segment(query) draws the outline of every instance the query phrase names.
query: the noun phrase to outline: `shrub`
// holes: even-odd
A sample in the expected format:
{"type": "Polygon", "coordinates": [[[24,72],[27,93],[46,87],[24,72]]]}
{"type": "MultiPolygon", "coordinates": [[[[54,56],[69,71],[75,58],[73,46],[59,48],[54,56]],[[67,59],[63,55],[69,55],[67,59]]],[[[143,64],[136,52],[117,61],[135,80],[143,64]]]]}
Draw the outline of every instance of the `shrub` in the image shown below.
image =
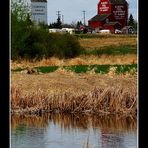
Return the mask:
{"type": "Polygon", "coordinates": [[[12,60],[16,60],[20,58],[32,60],[33,59],[41,60],[43,57],[47,58],[53,56],[55,56],[59,58],[72,58],[80,54],[81,47],[76,37],[69,34],[63,34],[55,33],[57,34],[49,33],[47,29],[47,25],[43,24],[42,23],[37,26],[31,21],[30,16],[27,10],[24,9],[26,9],[25,5],[23,6],[22,4],[21,8],[16,4],[13,8],[11,12],[11,27],[12,34],[11,38],[12,60]],[[23,17],[20,16],[25,16],[23,17]]]}
{"type": "Polygon", "coordinates": [[[79,42],[75,36],[68,34],[52,33],[50,33],[49,38],[48,52],[48,56],[54,56],[60,58],[71,58],[75,57],[79,55],[82,49],[82,47],[81,47],[79,42]]]}

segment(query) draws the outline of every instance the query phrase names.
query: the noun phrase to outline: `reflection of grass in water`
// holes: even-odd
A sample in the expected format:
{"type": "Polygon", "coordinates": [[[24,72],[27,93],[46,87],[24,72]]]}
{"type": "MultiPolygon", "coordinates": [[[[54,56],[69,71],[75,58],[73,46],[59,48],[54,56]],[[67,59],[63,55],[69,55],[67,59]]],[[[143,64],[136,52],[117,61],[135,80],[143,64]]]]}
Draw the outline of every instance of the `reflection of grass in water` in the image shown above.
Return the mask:
{"type": "Polygon", "coordinates": [[[30,115],[12,115],[11,120],[11,125],[12,129],[14,129],[18,128],[20,124],[22,125],[26,125],[36,127],[47,127],[49,123],[49,119],[60,126],[62,128],[66,130],[69,129],[76,129],[78,128],[85,129],[87,130],[91,125],[95,130],[95,128],[106,129],[112,129],[113,131],[119,129],[121,130],[119,131],[125,131],[136,130],[137,126],[137,120],[136,116],[127,116],[113,115],[103,116],[105,115],[99,116],[95,115],[89,116],[91,115],[82,115],[76,114],[72,115],[68,114],[61,114],[57,113],[59,114],[45,114],[40,116],[30,115]]]}
{"type": "MultiPolygon", "coordinates": [[[[86,116],[81,115],[77,115],[61,114],[45,114],[41,116],[34,116],[30,115],[26,116],[20,115],[13,115],[11,118],[11,124],[12,130],[17,130],[17,134],[21,134],[21,132],[25,132],[28,126],[40,128],[47,128],[51,121],[52,122],[55,124],[58,124],[62,131],[64,129],[65,131],[70,130],[70,131],[76,129],[80,128],[81,129],[88,130],[91,125],[93,129],[99,131],[96,129],[105,129],[107,132],[112,133],[117,130],[120,129],[119,133],[120,132],[127,132],[131,130],[136,130],[137,125],[136,124],[136,117],[130,117],[114,116],[90,116],[84,115],[86,116]]],[[[93,148],[94,146],[90,140],[89,136],[89,132],[87,137],[87,134],[86,137],[86,138],[83,139],[81,143],[82,143],[82,148],[93,148]]]]}
{"type": "MultiPolygon", "coordinates": [[[[43,127],[49,126],[48,125],[48,115],[46,114],[43,116],[34,116],[30,115],[32,116],[17,115],[12,115],[11,120],[11,125],[12,129],[17,129],[15,130],[19,129],[20,131],[20,124],[22,125],[21,127],[29,126],[36,127],[40,127],[38,128],[43,127]]],[[[24,131],[26,128],[23,128],[24,131]]]]}
{"type": "MultiPolygon", "coordinates": [[[[89,143],[89,134],[85,143],[84,141],[82,148],[90,148],[89,143]]],[[[93,146],[91,147],[93,148],[93,146]]]]}
{"type": "MultiPolygon", "coordinates": [[[[131,130],[136,130],[137,125],[136,122],[136,117],[123,117],[116,115],[118,116],[90,116],[84,115],[86,116],[81,115],[77,115],[61,114],[57,113],[59,114],[45,114],[41,116],[34,116],[30,115],[26,116],[20,115],[13,115],[11,118],[11,124],[12,130],[16,130],[18,135],[19,134],[20,134],[26,130],[28,126],[40,128],[47,128],[51,121],[52,122],[55,124],[58,124],[61,128],[62,131],[64,129],[65,131],[70,130],[70,131],[76,129],[80,128],[81,129],[88,130],[92,125],[92,127],[94,130],[99,129],[106,129],[106,131],[113,133],[118,129],[120,129],[120,132],[127,132],[131,130]]],[[[86,140],[84,137],[84,142],[82,139],[82,148],[93,148],[94,146],[90,140],[89,137],[89,133],[88,136],[86,134],[86,140]]]]}

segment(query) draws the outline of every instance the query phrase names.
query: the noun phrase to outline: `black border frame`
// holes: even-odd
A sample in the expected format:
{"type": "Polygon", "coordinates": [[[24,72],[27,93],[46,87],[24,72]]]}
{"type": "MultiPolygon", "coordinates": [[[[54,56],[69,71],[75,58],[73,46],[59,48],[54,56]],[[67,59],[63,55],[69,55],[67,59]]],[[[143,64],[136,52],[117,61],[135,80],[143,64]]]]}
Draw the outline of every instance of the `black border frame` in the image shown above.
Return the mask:
{"type": "Polygon", "coordinates": [[[0,56],[0,115],[1,119],[0,124],[1,130],[1,147],[8,148],[10,145],[9,139],[10,141],[9,134],[9,125],[10,127],[9,120],[9,95],[10,89],[9,84],[10,80],[9,67],[10,62],[9,61],[9,52],[10,46],[9,41],[10,37],[9,30],[9,21],[10,17],[9,14],[10,10],[9,7],[10,1],[8,0],[4,0],[6,1],[2,1],[1,6],[0,13],[0,17],[1,21],[0,26],[1,33],[0,34],[1,43],[0,56]]]}

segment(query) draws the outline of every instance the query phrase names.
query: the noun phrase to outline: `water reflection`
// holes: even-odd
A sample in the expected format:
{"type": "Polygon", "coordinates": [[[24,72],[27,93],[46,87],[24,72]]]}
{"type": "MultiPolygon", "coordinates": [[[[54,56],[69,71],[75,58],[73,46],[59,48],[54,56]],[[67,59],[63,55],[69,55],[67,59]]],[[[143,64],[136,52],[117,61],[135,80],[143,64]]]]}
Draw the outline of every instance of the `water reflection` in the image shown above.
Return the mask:
{"type": "Polygon", "coordinates": [[[136,130],[137,125],[136,122],[136,118],[132,117],[126,117],[128,118],[117,116],[105,116],[107,117],[99,116],[84,116],[72,115],[72,116],[60,114],[47,114],[43,116],[12,116],[11,121],[11,130],[12,128],[11,137],[11,147],[14,148],[67,148],[71,147],[72,148],[82,148],[84,143],[88,140],[90,147],[99,148],[126,148],[131,147],[136,148],[137,139],[136,136],[137,135],[136,130]]]}

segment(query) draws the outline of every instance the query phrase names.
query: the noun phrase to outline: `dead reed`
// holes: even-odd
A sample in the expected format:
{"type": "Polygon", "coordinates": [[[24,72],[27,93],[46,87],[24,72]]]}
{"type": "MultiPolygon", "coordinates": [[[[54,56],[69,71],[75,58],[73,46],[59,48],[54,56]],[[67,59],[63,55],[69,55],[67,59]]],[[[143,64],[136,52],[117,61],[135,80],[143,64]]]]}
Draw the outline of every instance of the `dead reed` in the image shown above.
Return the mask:
{"type": "Polygon", "coordinates": [[[111,114],[117,114],[132,115],[136,115],[137,105],[137,96],[136,89],[134,88],[130,89],[116,88],[96,88],[93,90],[86,93],[82,92],[80,93],[74,92],[76,93],[66,92],[58,94],[54,93],[48,93],[40,89],[36,91],[23,93],[21,91],[18,87],[14,86],[12,86],[11,91],[11,112],[13,113],[26,114],[41,114],[45,112],[63,113],[80,114],[93,114],[91,115],[99,114],[97,115],[104,114],[108,115],[111,114]]]}

